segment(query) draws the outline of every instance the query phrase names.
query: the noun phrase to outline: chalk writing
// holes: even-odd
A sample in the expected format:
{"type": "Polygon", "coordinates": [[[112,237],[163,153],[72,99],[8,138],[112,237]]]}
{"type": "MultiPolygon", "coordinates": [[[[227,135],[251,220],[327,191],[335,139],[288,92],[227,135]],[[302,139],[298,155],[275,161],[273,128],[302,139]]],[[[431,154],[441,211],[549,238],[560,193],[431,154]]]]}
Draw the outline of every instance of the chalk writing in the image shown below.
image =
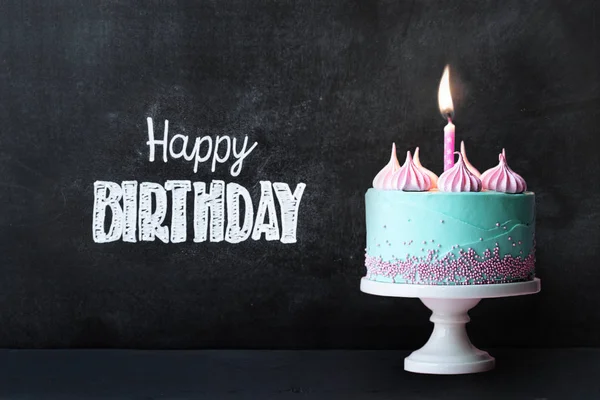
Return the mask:
{"type": "MultiPolygon", "coordinates": [[[[214,180],[210,182],[183,180],[166,180],[164,184],[127,180],[120,183],[99,180],[94,183],[94,194],[92,232],[93,240],[97,243],[107,243],[121,240],[130,243],[159,240],[164,243],[180,243],[188,241],[188,193],[193,191],[192,211],[193,243],[225,241],[234,244],[250,239],[255,240],[279,241],[286,244],[296,242],[299,207],[306,184],[298,183],[292,193],[287,183],[280,182],[260,181],[260,196],[256,209],[249,191],[239,183],[214,180]],[[170,203],[170,221],[166,221],[170,203]]],[[[215,172],[218,166],[233,159],[228,173],[236,178],[242,171],[244,161],[258,145],[255,141],[249,148],[247,135],[241,143],[227,136],[202,136],[194,138],[178,133],[169,138],[169,121],[165,119],[162,139],[155,138],[153,118],[147,118],[147,128],[148,162],[155,162],[160,151],[162,162],[181,159],[192,164],[193,173],[197,173],[202,164],[210,161],[210,173],[215,172]]]]}
{"type": "Polygon", "coordinates": [[[230,174],[234,177],[238,176],[242,170],[243,162],[257,146],[256,142],[248,149],[248,138],[246,135],[242,144],[238,152],[238,141],[236,137],[232,139],[228,136],[216,136],[213,143],[213,138],[209,136],[196,137],[192,149],[188,151],[189,136],[176,133],[169,141],[169,121],[165,119],[164,126],[163,139],[155,139],[154,130],[154,124],[152,118],[147,118],[148,132],[148,140],[146,143],[149,147],[149,161],[154,162],[156,158],[156,147],[162,147],[162,159],[164,163],[168,162],[169,158],[176,159],[182,158],[189,162],[193,162],[193,169],[194,173],[198,172],[199,165],[207,161],[212,158],[211,165],[211,172],[215,172],[217,164],[222,164],[228,161],[231,155],[237,160],[230,166],[230,174]]]}
{"type": "Polygon", "coordinates": [[[153,241],[157,238],[164,243],[181,243],[187,240],[187,219],[186,208],[188,192],[193,188],[194,207],[193,214],[194,242],[219,242],[224,240],[230,243],[239,243],[248,239],[259,240],[264,236],[267,241],[279,240],[283,243],[296,243],[298,211],[305,184],[299,183],[292,194],[287,183],[277,182],[261,181],[261,197],[255,214],[252,199],[247,189],[236,183],[226,183],[217,180],[210,182],[210,192],[206,191],[207,182],[193,182],[182,180],[169,180],[163,185],[152,182],[123,181],[120,185],[109,181],[98,181],[94,182],[93,238],[96,243],[106,243],[121,240],[126,242],[153,241]],[[167,192],[171,192],[171,208],[170,229],[165,225],[168,197],[167,192]],[[105,229],[106,211],[110,207],[112,216],[109,220],[108,230],[105,229]],[[280,212],[278,217],[274,198],[278,200],[280,212]],[[139,208],[135,209],[135,200],[138,196],[139,187],[139,208]],[[279,234],[279,221],[281,221],[282,235],[279,234]],[[135,223],[138,219],[137,236],[135,223]],[[227,218],[223,218],[226,211],[227,218]]]}

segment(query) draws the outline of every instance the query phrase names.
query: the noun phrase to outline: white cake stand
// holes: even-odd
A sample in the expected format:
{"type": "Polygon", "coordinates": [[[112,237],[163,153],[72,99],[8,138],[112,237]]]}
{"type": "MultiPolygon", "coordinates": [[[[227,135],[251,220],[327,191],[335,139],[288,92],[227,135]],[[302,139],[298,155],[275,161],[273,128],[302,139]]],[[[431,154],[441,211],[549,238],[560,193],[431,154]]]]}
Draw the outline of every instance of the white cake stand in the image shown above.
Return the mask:
{"type": "Polygon", "coordinates": [[[374,295],[395,297],[418,298],[433,312],[430,321],[434,323],[434,329],[427,343],[420,349],[413,352],[405,360],[404,367],[406,371],[429,374],[442,374],[446,375],[475,373],[487,371],[493,369],[495,365],[495,359],[486,352],[478,349],[472,345],[466,331],[466,323],[470,321],[468,311],[477,305],[481,299],[526,295],[539,292],[541,287],[540,280],[536,277],[533,281],[501,284],[450,286],[382,283],[362,278],[360,287],[363,292],[374,295]]]}

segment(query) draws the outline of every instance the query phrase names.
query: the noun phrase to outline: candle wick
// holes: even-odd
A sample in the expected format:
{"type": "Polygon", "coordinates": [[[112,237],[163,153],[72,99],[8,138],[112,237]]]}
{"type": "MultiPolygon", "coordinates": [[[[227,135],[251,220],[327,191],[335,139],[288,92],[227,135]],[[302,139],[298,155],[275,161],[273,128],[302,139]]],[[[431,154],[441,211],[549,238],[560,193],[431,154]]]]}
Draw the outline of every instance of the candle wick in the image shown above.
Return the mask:
{"type": "Polygon", "coordinates": [[[450,114],[448,114],[447,117],[448,123],[452,123],[452,119],[450,114]]]}

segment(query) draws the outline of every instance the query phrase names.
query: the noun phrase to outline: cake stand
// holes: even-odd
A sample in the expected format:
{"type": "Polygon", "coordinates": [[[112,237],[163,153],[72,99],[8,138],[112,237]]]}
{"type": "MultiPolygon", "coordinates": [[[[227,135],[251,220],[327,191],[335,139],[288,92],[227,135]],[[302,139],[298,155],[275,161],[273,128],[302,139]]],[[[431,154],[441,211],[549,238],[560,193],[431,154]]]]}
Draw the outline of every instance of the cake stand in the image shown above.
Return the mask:
{"type": "Polygon", "coordinates": [[[394,297],[418,298],[433,312],[430,321],[434,323],[434,329],[427,343],[420,349],[413,352],[405,360],[404,367],[406,371],[428,374],[442,374],[446,375],[475,373],[487,371],[493,369],[495,365],[495,359],[486,352],[478,349],[472,345],[466,331],[466,323],[470,321],[468,311],[479,303],[481,299],[526,295],[539,292],[541,287],[540,279],[536,278],[532,281],[501,284],[450,286],[382,283],[362,278],[360,287],[363,292],[374,295],[394,297]]]}

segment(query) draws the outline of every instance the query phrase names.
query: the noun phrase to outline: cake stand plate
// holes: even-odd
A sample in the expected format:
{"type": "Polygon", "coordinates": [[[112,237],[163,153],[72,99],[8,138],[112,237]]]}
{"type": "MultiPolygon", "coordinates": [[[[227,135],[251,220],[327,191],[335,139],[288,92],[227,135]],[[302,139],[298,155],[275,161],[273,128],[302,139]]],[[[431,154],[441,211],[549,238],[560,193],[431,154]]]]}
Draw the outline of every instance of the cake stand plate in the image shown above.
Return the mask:
{"type": "Polygon", "coordinates": [[[374,295],[394,297],[419,298],[433,312],[430,321],[434,323],[434,329],[427,343],[420,349],[413,352],[405,359],[404,368],[408,371],[418,373],[451,375],[483,372],[493,369],[495,365],[495,359],[486,352],[478,349],[472,345],[466,331],[466,324],[469,320],[468,311],[477,305],[481,299],[526,295],[540,292],[541,283],[538,277],[531,281],[523,282],[500,284],[452,286],[400,284],[377,282],[362,278],[361,283],[361,291],[374,295]]]}

